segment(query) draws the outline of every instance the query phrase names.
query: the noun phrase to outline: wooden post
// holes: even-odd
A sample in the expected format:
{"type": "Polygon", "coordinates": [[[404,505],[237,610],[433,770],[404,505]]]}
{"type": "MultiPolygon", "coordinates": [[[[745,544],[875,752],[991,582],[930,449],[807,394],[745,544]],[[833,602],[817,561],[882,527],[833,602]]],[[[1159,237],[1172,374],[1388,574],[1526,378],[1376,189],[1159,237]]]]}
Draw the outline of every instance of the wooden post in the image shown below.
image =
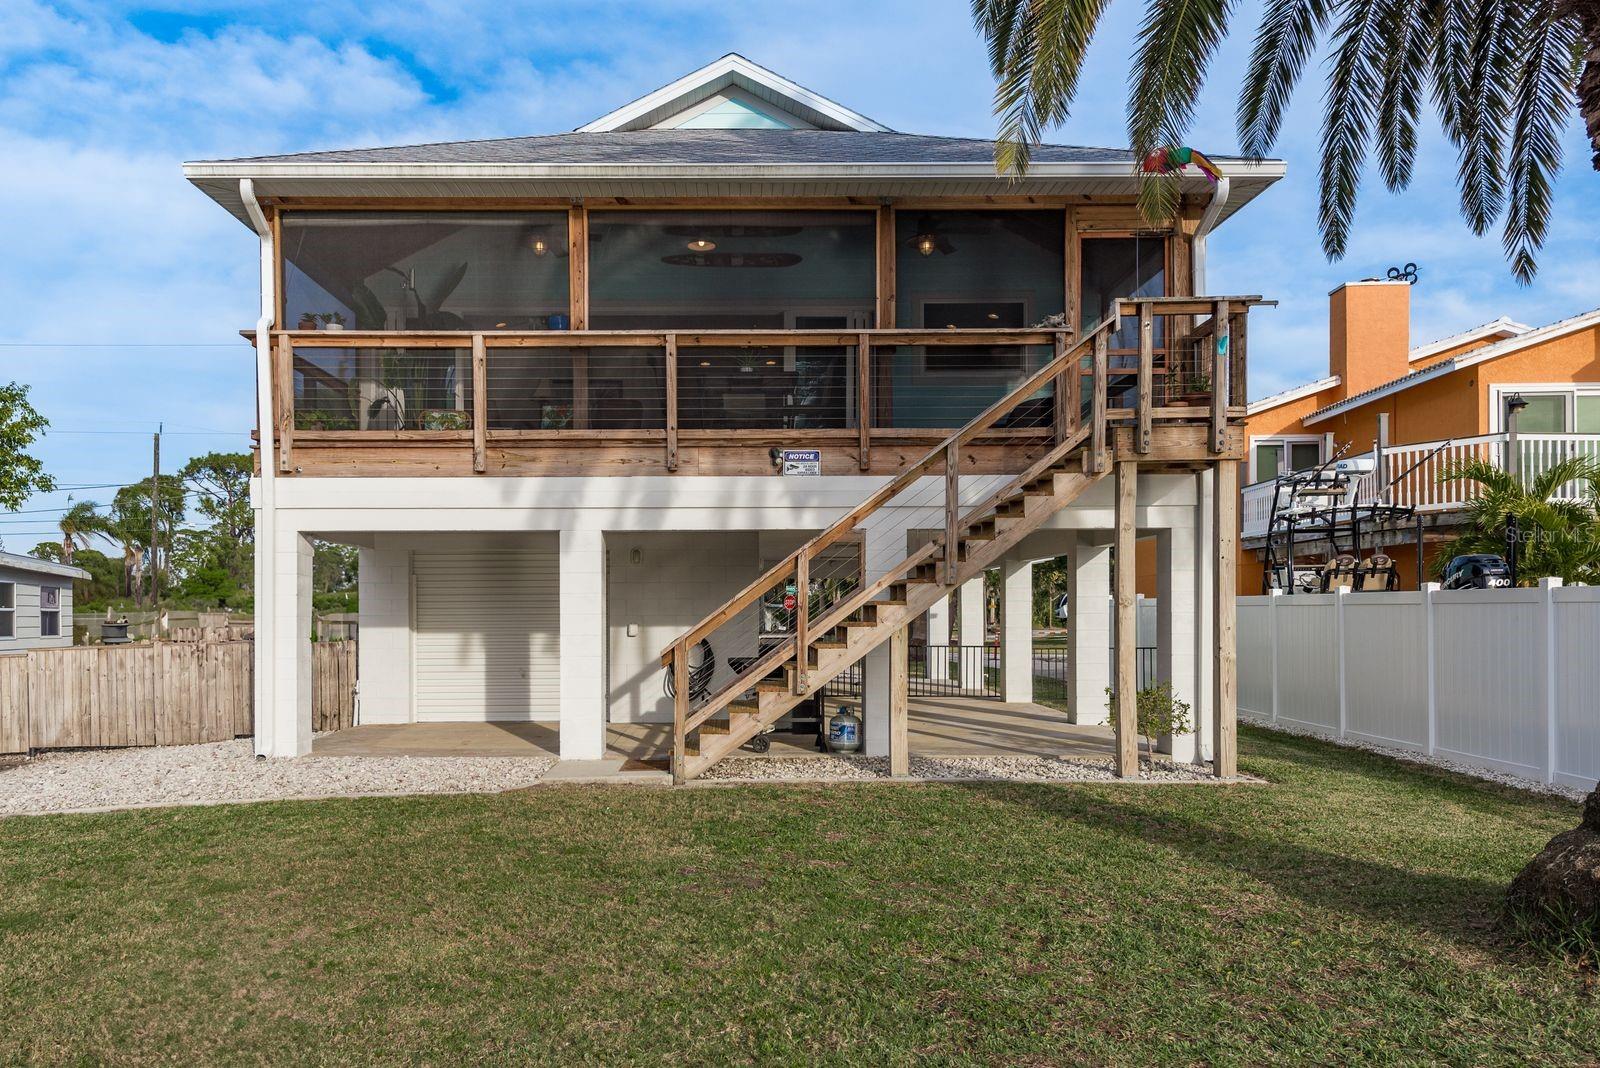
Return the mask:
{"type": "Polygon", "coordinates": [[[903,625],[891,635],[889,711],[889,751],[891,775],[895,777],[909,776],[909,699],[908,695],[909,677],[908,655],[909,651],[909,628],[903,625]]]}
{"type": "Polygon", "coordinates": [[[1064,322],[1075,338],[1081,332],[1080,309],[1081,304],[1080,255],[1080,245],[1077,220],[1077,209],[1071,205],[1064,209],[1064,322]]]}
{"type": "Polygon", "coordinates": [[[1237,730],[1237,668],[1235,598],[1236,594],[1238,477],[1237,461],[1223,460],[1215,465],[1213,496],[1215,559],[1214,566],[1213,617],[1213,754],[1215,776],[1230,779],[1237,774],[1236,734],[1237,730]]]}
{"type": "Polygon", "coordinates": [[[573,429],[590,429],[589,380],[589,351],[585,348],[575,348],[571,355],[572,418],[571,425],[573,429]]]}
{"type": "Polygon", "coordinates": [[[1222,453],[1226,447],[1227,414],[1230,391],[1230,360],[1229,301],[1217,300],[1213,310],[1213,321],[1215,325],[1214,352],[1212,373],[1211,438],[1211,452],[1222,453]]]}
{"type": "MultiPolygon", "coordinates": [[[[1081,402],[1082,382],[1082,356],[1080,351],[1069,363],[1066,378],[1068,395],[1067,399],[1068,415],[1068,434],[1076,433],[1082,422],[1081,402]]],[[[1077,351],[1076,344],[1073,349],[1077,351]]]]}
{"type": "Polygon", "coordinates": [[[951,585],[955,584],[958,564],[958,526],[960,515],[959,486],[959,446],[953,439],[946,448],[945,465],[945,543],[944,547],[945,583],[951,585]]]}
{"type": "Polygon", "coordinates": [[[869,470],[872,417],[871,398],[871,337],[863,331],[857,338],[857,411],[858,433],[858,459],[860,471],[869,470]]]}
{"type": "Polygon", "coordinates": [[[876,319],[875,326],[879,329],[891,329],[895,327],[896,311],[896,278],[897,258],[895,209],[888,205],[882,205],[877,209],[876,222],[876,319]]]}
{"type": "Polygon", "coordinates": [[[681,642],[673,647],[672,667],[674,686],[674,705],[672,775],[675,784],[681,784],[686,781],[685,759],[687,754],[686,725],[688,715],[689,685],[687,649],[681,642]]]}
{"type": "Polygon", "coordinates": [[[568,221],[568,252],[570,329],[575,330],[587,330],[589,326],[588,252],[589,248],[587,210],[580,204],[575,204],[569,208],[568,221]]]}
{"type": "Polygon", "coordinates": [[[1106,331],[1096,334],[1093,348],[1092,391],[1091,405],[1092,413],[1091,447],[1090,456],[1094,473],[1103,473],[1107,468],[1106,439],[1108,391],[1108,343],[1106,331]]]}
{"type": "MultiPolygon", "coordinates": [[[[1054,441],[1063,442],[1072,430],[1070,411],[1070,368],[1063,366],[1054,381],[1054,441]]],[[[1067,340],[1065,332],[1059,331],[1054,335],[1053,362],[1062,363],[1067,350],[1067,340]]]]}
{"type": "Polygon", "coordinates": [[[1139,316],[1140,346],[1137,376],[1137,431],[1135,437],[1135,449],[1139,454],[1150,453],[1152,440],[1153,360],[1153,319],[1152,304],[1142,300],[1139,304],[1139,316]]]}
{"type": "Polygon", "coordinates": [[[1239,396],[1241,405],[1247,395],[1244,387],[1247,382],[1247,338],[1248,306],[1231,314],[1229,332],[1229,373],[1228,378],[1230,387],[1228,400],[1231,406],[1235,396],[1239,396]]]}
{"type": "Polygon", "coordinates": [[[668,472],[675,471],[678,466],[678,433],[679,421],[678,398],[678,351],[676,333],[667,333],[664,342],[665,386],[665,417],[666,463],[668,472]]]}
{"type": "Polygon", "coordinates": [[[795,667],[793,691],[796,696],[803,695],[808,691],[809,643],[809,558],[807,552],[803,547],[796,558],[795,625],[795,667]]]}
{"type": "MultiPolygon", "coordinates": [[[[279,336],[274,371],[278,418],[277,430],[279,457],[279,472],[287,474],[292,471],[292,447],[295,409],[293,389],[294,376],[292,344],[287,336],[279,336]]],[[[270,456],[271,428],[265,428],[263,446],[267,451],[266,455],[270,456]]]]}
{"type": "Polygon", "coordinates": [[[474,334],[472,341],[472,363],[471,368],[473,396],[472,426],[473,430],[473,471],[483,474],[486,470],[487,391],[487,362],[485,337],[481,334],[474,334]]]}
{"type": "Polygon", "coordinates": [[[1115,773],[1122,778],[1138,775],[1137,688],[1136,514],[1137,500],[1137,461],[1118,459],[1115,465],[1115,536],[1114,559],[1115,612],[1114,627],[1115,665],[1115,773]]]}

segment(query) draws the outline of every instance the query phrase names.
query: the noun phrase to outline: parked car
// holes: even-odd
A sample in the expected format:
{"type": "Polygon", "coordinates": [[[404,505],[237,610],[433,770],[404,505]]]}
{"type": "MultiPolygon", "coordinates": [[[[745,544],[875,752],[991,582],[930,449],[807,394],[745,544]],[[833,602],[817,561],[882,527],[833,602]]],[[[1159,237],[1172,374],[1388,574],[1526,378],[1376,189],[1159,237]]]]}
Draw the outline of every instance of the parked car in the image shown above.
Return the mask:
{"type": "Polygon", "coordinates": [[[1469,554],[1455,557],[1448,564],[1443,574],[1442,588],[1450,590],[1508,588],[1513,585],[1510,568],[1501,556],[1490,554],[1469,554]]]}
{"type": "Polygon", "coordinates": [[[1053,606],[1052,614],[1057,621],[1064,623],[1069,619],[1069,594],[1063,593],[1057,597],[1053,606]]]}

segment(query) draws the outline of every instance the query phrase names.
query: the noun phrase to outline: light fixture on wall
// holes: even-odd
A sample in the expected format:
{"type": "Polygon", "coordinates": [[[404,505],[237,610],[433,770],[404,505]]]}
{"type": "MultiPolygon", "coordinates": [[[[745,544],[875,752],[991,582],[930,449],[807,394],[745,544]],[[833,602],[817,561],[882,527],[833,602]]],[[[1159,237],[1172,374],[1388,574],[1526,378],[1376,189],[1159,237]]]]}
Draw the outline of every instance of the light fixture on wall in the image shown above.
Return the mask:
{"type": "Polygon", "coordinates": [[[531,247],[535,256],[545,256],[549,250],[547,242],[542,236],[535,236],[531,242],[531,247]]]}
{"type": "Polygon", "coordinates": [[[697,238],[688,242],[687,246],[691,251],[703,253],[713,251],[717,246],[714,242],[704,238],[697,238]]]}
{"type": "Polygon", "coordinates": [[[915,247],[922,256],[931,256],[937,247],[937,239],[932,233],[924,232],[917,235],[915,239],[915,247]]]}

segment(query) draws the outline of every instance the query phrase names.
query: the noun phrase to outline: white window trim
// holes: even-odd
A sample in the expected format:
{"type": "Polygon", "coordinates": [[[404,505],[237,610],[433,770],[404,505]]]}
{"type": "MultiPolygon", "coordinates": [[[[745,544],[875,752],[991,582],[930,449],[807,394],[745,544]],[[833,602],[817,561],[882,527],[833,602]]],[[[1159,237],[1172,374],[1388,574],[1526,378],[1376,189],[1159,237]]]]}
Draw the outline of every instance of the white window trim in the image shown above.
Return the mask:
{"type": "Polygon", "coordinates": [[[1281,470],[1267,475],[1256,471],[1256,455],[1257,445],[1283,445],[1283,457],[1286,461],[1290,454],[1290,446],[1294,444],[1312,443],[1318,446],[1319,462],[1326,461],[1325,436],[1317,434],[1267,434],[1269,435],[1250,436],[1248,446],[1249,479],[1247,484],[1253,484],[1277,477],[1287,472],[1281,470]]]}
{"type": "Polygon", "coordinates": [[[1565,395],[1566,408],[1565,417],[1567,426],[1575,425],[1575,401],[1578,396],[1600,397],[1600,383],[1562,382],[1535,382],[1531,383],[1509,383],[1489,384],[1489,425],[1491,433],[1505,433],[1505,400],[1513,394],[1546,394],[1557,393],[1565,395]]]}
{"type": "Polygon", "coordinates": [[[0,615],[8,617],[11,624],[9,635],[0,635],[0,642],[18,640],[16,621],[17,585],[16,581],[0,581],[0,588],[9,587],[11,594],[9,607],[0,604],[0,615]]]}

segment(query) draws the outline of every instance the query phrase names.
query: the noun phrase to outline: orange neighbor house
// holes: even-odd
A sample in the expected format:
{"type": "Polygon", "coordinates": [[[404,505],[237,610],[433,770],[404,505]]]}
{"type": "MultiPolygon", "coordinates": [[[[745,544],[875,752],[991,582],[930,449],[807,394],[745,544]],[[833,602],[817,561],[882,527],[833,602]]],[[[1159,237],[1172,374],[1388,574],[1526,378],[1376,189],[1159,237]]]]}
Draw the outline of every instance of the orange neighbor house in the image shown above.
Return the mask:
{"type": "MultiPolygon", "coordinates": [[[[1242,488],[1239,593],[1256,594],[1266,590],[1265,545],[1277,477],[1343,456],[1371,456],[1377,469],[1356,487],[1359,501],[1412,508],[1413,516],[1360,532],[1361,556],[1382,550],[1395,560],[1403,589],[1413,589],[1462,522],[1461,508],[1472,492],[1470,485],[1440,482],[1439,475],[1452,461],[1473,455],[1503,466],[1516,462],[1524,476],[1553,461],[1575,454],[1600,458],[1600,308],[1536,328],[1503,317],[1437,341],[1413,347],[1409,335],[1411,285],[1403,281],[1366,280],[1344,284],[1330,293],[1328,377],[1250,403],[1246,423],[1247,459],[1242,488]],[[1528,403],[1512,421],[1506,403],[1515,395],[1528,403]]],[[[1328,552],[1326,544],[1299,547],[1301,563],[1328,552]]],[[[1350,549],[1351,532],[1346,528],[1343,548],[1350,549]]]]}

